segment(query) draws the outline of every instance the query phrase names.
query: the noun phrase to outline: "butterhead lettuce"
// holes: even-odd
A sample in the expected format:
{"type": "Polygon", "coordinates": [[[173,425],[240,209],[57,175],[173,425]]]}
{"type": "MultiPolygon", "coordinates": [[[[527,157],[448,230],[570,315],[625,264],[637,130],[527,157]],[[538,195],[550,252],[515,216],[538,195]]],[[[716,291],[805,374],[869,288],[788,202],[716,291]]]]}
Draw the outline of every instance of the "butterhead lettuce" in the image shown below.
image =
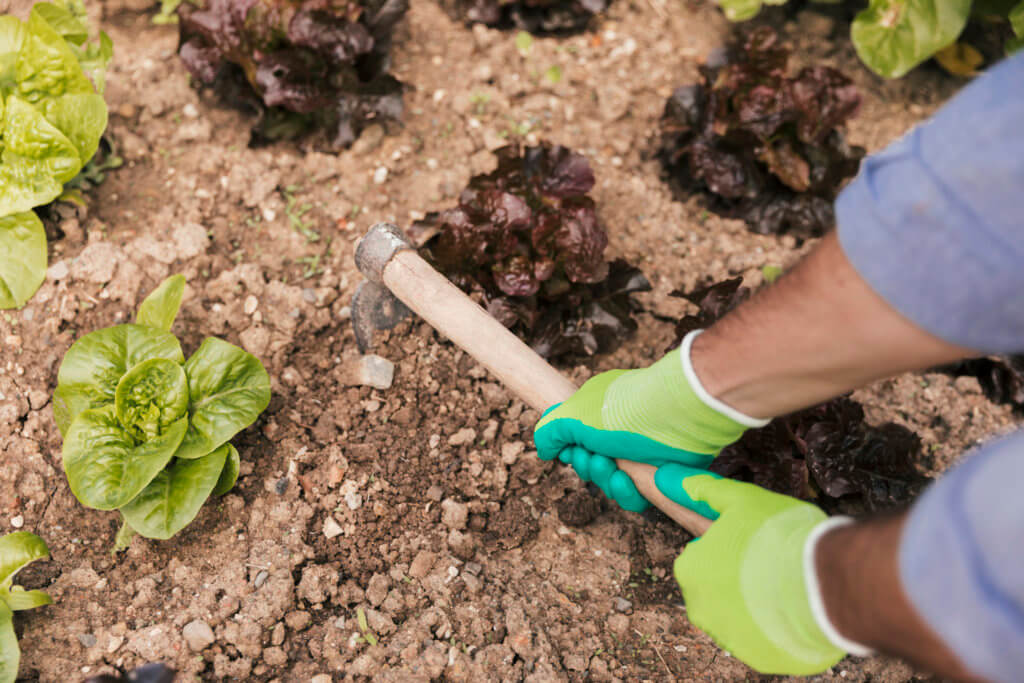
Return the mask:
{"type": "Polygon", "coordinates": [[[26,23],[11,15],[0,16],[0,210],[0,308],[18,307],[25,303],[43,282],[47,263],[45,232],[33,209],[60,197],[65,183],[71,180],[94,155],[107,124],[107,108],[102,96],[104,69],[112,54],[111,40],[102,33],[97,43],[87,43],[89,33],[80,0],[70,0],[62,4],[39,3],[34,6],[26,23]]]}

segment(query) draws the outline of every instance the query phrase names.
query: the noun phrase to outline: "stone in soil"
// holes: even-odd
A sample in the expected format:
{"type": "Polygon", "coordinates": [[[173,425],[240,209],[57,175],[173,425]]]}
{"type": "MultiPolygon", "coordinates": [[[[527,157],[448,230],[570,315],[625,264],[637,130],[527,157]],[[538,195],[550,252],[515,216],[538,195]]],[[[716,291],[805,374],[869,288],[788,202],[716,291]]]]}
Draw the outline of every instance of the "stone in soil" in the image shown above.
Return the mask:
{"type": "Polygon", "coordinates": [[[461,530],[465,528],[468,518],[468,507],[466,504],[457,502],[451,499],[445,499],[441,504],[441,520],[443,524],[451,529],[461,530]]]}
{"type": "Polygon", "coordinates": [[[347,386],[368,386],[382,390],[388,389],[392,386],[394,375],[394,364],[385,358],[374,354],[367,354],[347,363],[343,368],[339,378],[342,385],[347,386]]]}
{"type": "Polygon", "coordinates": [[[212,628],[205,621],[199,620],[195,620],[188,623],[182,630],[182,636],[193,651],[198,652],[203,650],[215,642],[215,637],[212,628]]]}
{"type": "Polygon", "coordinates": [[[335,538],[343,533],[343,529],[332,516],[328,515],[324,520],[323,529],[323,533],[326,538],[331,539],[335,538]]]}

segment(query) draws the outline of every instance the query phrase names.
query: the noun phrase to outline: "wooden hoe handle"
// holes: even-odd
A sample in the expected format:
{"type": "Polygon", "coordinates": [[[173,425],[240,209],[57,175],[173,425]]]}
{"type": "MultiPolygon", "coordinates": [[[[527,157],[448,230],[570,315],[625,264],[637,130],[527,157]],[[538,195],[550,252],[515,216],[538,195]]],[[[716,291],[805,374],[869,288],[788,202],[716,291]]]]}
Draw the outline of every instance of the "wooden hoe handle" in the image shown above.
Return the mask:
{"type": "MultiPolygon", "coordinates": [[[[481,363],[526,403],[540,412],[570,397],[577,390],[576,386],[476,303],[427,263],[412,249],[404,249],[395,252],[382,269],[381,279],[393,294],[438,331],[481,363]]],[[[617,464],[633,481],[640,493],[655,506],[694,535],[702,535],[711,524],[710,520],[670,500],[657,489],[654,480],[655,466],[618,458],[617,464]]]]}

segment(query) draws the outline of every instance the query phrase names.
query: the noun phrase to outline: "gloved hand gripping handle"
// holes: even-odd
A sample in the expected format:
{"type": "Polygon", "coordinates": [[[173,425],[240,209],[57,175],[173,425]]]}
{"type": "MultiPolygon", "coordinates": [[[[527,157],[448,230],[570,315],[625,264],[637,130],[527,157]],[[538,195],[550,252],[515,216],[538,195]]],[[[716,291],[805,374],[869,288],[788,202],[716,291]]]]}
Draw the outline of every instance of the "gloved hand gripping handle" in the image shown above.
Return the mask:
{"type": "MultiPolygon", "coordinates": [[[[357,248],[356,261],[359,268],[368,278],[385,286],[401,301],[443,335],[472,356],[528,405],[540,412],[572,395],[577,387],[418,255],[398,228],[388,224],[376,224],[357,248]]],[[[652,504],[694,535],[702,535],[711,524],[710,520],[670,500],[657,489],[654,479],[656,468],[647,464],[621,459],[616,463],[633,481],[640,493],[652,504]]]]}

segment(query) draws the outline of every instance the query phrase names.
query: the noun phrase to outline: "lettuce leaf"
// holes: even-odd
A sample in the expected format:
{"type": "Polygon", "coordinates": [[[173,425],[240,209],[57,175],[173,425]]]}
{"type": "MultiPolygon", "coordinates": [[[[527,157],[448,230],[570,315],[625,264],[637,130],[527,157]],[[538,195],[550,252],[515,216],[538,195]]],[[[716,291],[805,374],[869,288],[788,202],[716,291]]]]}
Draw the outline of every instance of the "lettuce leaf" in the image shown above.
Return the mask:
{"type": "Polygon", "coordinates": [[[98,45],[86,42],[89,34],[80,0],[67,0],[61,4],[39,3],[33,7],[27,24],[12,16],[0,16],[0,199],[0,309],[23,305],[42,282],[46,265],[45,236],[38,218],[31,214],[32,209],[61,197],[64,188],[94,155],[107,124],[107,109],[103,98],[95,92],[93,81],[102,86],[102,74],[113,50],[108,37],[101,35],[98,45]]]}
{"type": "Polygon", "coordinates": [[[301,135],[319,127],[326,130],[334,147],[348,147],[370,120],[401,118],[403,85],[387,73],[392,29],[408,8],[407,0],[342,0],[330,4],[317,0],[195,0],[178,6],[180,37],[179,56],[198,82],[216,87],[227,100],[259,115],[253,131],[253,142],[301,135]]]}
{"type": "Polygon", "coordinates": [[[27,301],[43,282],[47,266],[47,254],[45,230],[38,216],[32,211],[11,214],[0,218],[0,309],[19,307],[27,301]]]}
{"type": "Polygon", "coordinates": [[[788,50],[782,47],[776,33],[768,26],[751,31],[742,44],[733,47],[726,62],[703,67],[701,83],[680,88],[669,98],[662,120],[663,138],[660,155],[677,191],[684,195],[699,191],[708,197],[709,208],[725,216],[744,219],[751,230],[763,234],[794,233],[801,237],[821,235],[834,221],[832,203],[843,181],[855,174],[865,150],[847,145],[838,127],[857,112],[861,98],[850,80],[838,71],[824,66],[806,67],[794,76],[787,76],[788,50]]]}
{"type": "Polygon", "coordinates": [[[426,245],[425,254],[458,285],[468,291],[482,293],[486,309],[546,357],[587,356],[613,349],[637,327],[632,315],[637,307],[630,295],[651,287],[640,271],[620,260],[610,264],[603,257],[609,239],[598,219],[593,200],[587,194],[594,184],[594,174],[584,157],[564,147],[543,143],[535,148],[515,144],[497,150],[498,168],[492,173],[473,177],[453,209],[429,215],[409,230],[415,241],[426,245]]]}
{"type": "Polygon", "coordinates": [[[884,78],[898,78],[945,47],[953,43],[964,29],[971,11],[972,0],[870,0],[869,6],[857,15],[851,27],[851,38],[858,55],[867,66],[884,78]]]}

